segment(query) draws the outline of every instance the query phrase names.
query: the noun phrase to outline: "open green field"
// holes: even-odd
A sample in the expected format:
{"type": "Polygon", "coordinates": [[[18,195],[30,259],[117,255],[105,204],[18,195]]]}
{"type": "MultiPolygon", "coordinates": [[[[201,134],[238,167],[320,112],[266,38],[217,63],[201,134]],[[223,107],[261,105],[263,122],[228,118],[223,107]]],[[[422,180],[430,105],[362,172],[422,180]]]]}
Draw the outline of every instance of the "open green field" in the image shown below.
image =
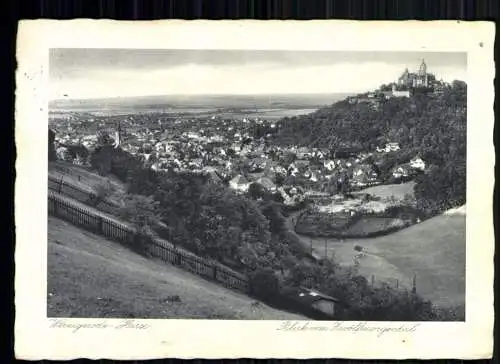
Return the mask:
{"type": "Polygon", "coordinates": [[[111,241],[82,230],[57,218],[49,217],[48,224],[48,317],[153,318],[247,319],[299,320],[307,318],[301,316],[277,310],[237,292],[229,290],[172,266],[159,261],[144,258],[111,241]],[[178,295],[180,302],[172,298],[178,295]]]}
{"type": "Polygon", "coordinates": [[[397,199],[403,199],[406,193],[414,197],[414,190],[415,182],[411,181],[404,183],[400,184],[380,185],[366,188],[358,192],[361,193],[366,193],[384,199],[389,198],[392,196],[397,199]]]}
{"type": "MultiPolygon", "coordinates": [[[[400,286],[410,287],[412,276],[416,274],[417,291],[425,298],[431,299],[434,303],[444,305],[465,303],[465,215],[455,214],[453,215],[441,215],[386,236],[374,238],[358,239],[347,239],[343,241],[336,239],[326,239],[326,253],[329,257],[334,255],[337,261],[344,265],[352,265],[355,253],[354,246],[359,244],[365,248],[366,256],[360,259],[360,273],[370,279],[373,274],[377,281],[387,281],[392,284],[396,284],[397,279],[400,286]]],[[[319,238],[311,238],[301,236],[303,243],[312,245],[316,255],[325,256],[325,239],[319,238]]]]}

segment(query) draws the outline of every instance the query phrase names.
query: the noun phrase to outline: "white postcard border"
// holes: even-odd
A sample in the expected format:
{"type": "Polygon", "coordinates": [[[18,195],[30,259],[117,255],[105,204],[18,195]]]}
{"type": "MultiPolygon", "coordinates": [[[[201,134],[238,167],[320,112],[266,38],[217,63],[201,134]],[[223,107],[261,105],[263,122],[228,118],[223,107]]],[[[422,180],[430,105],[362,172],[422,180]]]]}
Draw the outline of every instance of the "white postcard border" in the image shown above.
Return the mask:
{"type": "MultiPolygon", "coordinates": [[[[494,249],[492,204],[494,173],[493,123],[494,75],[493,49],[494,25],[486,22],[443,22],[275,21],[176,21],[122,22],[107,20],[77,20],[67,21],[38,20],[20,22],[17,53],[18,70],[16,76],[16,145],[17,149],[15,203],[16,239],[15,303],[16,307],[15,340],[16,357],[24,359],[71,359],[75,358],[148,359],[168,357],[187,358],[349,358],[356,359],[409,358],[450,358],[473,359],[491,356],[493,341],[493,261],[494,249]],[[137,320],[136,324],[147,324],[149,328],[116,328],[124,320],[74,319],[66,321],[83,324],[107,322],[108,328],[82,328],[77,330],[49,328],[51,321],[46,318],[47,236],[47,144],[48,48],[133,48],[295,50],[410,51],[468,52],[467,83],[468,87],[467,205],[466,323],[422,323],[412,332],[387,332],[381,335],[368,331],[343,331],[332,329],[331,323],[311,321],[309,329],[290,331],[277,330],[282,322],[268,321],[165,320],[137,320]],[[321,326],[329,330],[312,329],[321,326]]],[[[400,322],[367,323],[379,327],[400,327],[400,322]]],[[[404,323],[406,329],[414,323],[404,323]]]]}

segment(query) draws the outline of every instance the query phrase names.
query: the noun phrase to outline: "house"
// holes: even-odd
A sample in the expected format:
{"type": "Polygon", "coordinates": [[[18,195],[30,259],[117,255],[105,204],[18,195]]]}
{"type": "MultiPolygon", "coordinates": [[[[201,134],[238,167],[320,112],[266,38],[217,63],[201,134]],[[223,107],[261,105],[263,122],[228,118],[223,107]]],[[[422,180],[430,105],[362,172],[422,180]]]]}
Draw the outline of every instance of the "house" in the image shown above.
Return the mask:
{"type": "Polygon", "coordinates": [[[299,159],[294,162],[294,166],[300,171],[305,172],[308,168],[310,164],[311,163],[307,160],[301,160],[299,159]]]}
{"type": "Polygon", "coordinates": [[[229,183],[230,188],[242,192],[247,192],[251,183],[243,176],[241,175],[237,175],[237,176],[230,180],[229,183]]]}
{"type": "Polygon", "coordinates": [[[280,166],[274,166],[276,167],[272,167],[271,169],[278,174],[279,174],[283,175],[287,173],[287,171],[284,167],[280,166]]]}
{"type": "Polygon", "coordinates": [[[386,153],[400,150],[400,148],[399,143],[391,142],[387,143],[386,143],[385,147],[377,147],[376,150],[379,154],[380,153],[386,152],[386,153]]]}
{"type": "Polygon", "coordinates": [[[233,143],[231,146],[231,150],[232,149],[237,153],[239,153],[241,150],[241,145],[237,143],[233,143]]]}
{"type": "Polygon", "coordinates": [[[289,167],[288,169],[288,173],[293,176],[296,176],[299,172],[299,170],[293,162],[289,167]]]}
{"type": "Polygon", "coordinates": [[[399,144],[394,142],[389,142],[391,143],[387,143],[385,148],[386,152],[394,151],[398,151],[400,148],[399,144]]]}
{"type": "Polygon", "coordinates": [[[266,168],[268,161],[264,158],[256,158],[251,161],[251,169],[254,170],[261,170],[265,168],[266,168]]]}
{"type": "Polygon", "coordinates": [[[203,165],[203,160],[200,158],[194,158],[196,159],[192,159],[189,163],[189,165],[197,168],[201,168],[203,165]]]}
{"type": "Polygon", "coordinates": [[[304,159],[310,156],[310,153],[308,148],[304,147],[299,147],[297,151],[297,157],[300,159],[304,159]]]}
{"type": "Polygon", "coordinates": [[[270,179],[265,177],[260,177],[256,182],[263,186],[265,188],[271,191],[275,191],[276,190],[276,186],[270,179]]]}
{"type": "Polygon", "coordinates": [[[310,180],[313,182],[318,182],[318,181],[320,177],[318,173],[316,172],[311,172],[310,180]]]}
{"type": "Polygon", "coordinates": [[[304,311],[312,315],[326,319],[335,317],[337,311],[337,307],[340,303],[340,300],[334,297],[327,295],[315,290],[304,287],[300,287],[297,289],[293,290],[287,294],[289,298],[297,303],[299,307],[303,308],[304,311]]]}
{"type": "Polygon", "coordinates": [[[335,161],[331,160],[328,160],[323,162],[324,168],[325,168],[330,171],[333,171],[335,168],[335,161]]]}
{"type": "Polygon", "coordinates": [[[222,180],[221,175],[219,175],[219,174],[215,168],[211,167],[204,167],[203,170],[209,177],[212,181],[217,182],[221,182],[222,180]]]}
{"type": "Polygon", "coordinates": [[[392,93],[393,97],[404,97],[408,98],[411,97],[410,91],[408,90],[399,91],[397,90],[393,90],[392,93]]]}
{"type": "Polygon", "coordinates": [[[409,90],[398,90],[396,89],[396,85],[393,85],[391,91],[382,91],[383,96],[387,99],[389,99],[395,97],[407,97],[407,98],[411,97],[411,94],[409,90]]]}
{"type": "Polygon", "coordinates": [[[396,178],[401,178],[410,176],[409,166],[405,165],[401,165],[396,167],[395,167],[392,172],[393,177],[396,178]]]}
{"type": "Polygon", "coordinates": [[[425,170],[425,163],[419,156],[415,157],[408,163],[410,163],[410,167],[423,171],[425,170]]]}

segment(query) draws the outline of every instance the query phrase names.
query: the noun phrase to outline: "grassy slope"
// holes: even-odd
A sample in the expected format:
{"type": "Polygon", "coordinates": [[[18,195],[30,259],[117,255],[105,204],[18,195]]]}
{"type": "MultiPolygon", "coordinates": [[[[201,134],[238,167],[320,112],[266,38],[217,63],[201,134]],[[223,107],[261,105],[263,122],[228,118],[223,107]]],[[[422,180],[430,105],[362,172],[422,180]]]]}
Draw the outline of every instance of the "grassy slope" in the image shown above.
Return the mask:
{"type": "Polygon", "coordinates": [[[111,195],[106,198],[118,204],[121,196],[125,193],[126,187],[121,181],[114,177],[101,176],[95,172],[91,171],[84,167],[78,166],[67,162],[59,161],[54,162],[50,162],[48,172],[49,177],[59,180],[62,178],[67,183],[89,193],[93,193],[98,185],[111,186],[114,191],[111,195]],[[78,178],[80,175],[80,181],[78,178]]]}
{"type": "Polygon", "coordinates": [[[459,215],[439,216],[384,238],[373,239],[372,244],[366,244],[372,252],[398,267],[397,268],[407,276],[417,273],[417,289],[423,296],[431,298],[437,303],[465,303],[465,266],[466,248],[465,229],[466,217],[459,215]]]}
{"type": "MultiPolygon", "coordinates": [[[[387,236],[363,239],[348,239],[344,241],[333,239],[327,239],[327,256],[335,255],[337,261],[342,264],[349,265],[353,264],[353,257],[356,253],[353,248],[356,244],[363,246],[368,255],[360,260],[360,272],[368,278],[374,275],[376,280],[386,280],[394,285],[397,278],[400,286],[409,287],[413,274],[417,273],[417,289],[420,294],[438,304],[464,304],[465,295],[465,215],[442,215],[387,236]]],[[[312,245],[317,254],[324,256],[325,252],[325,239],[312,238],[312,245]]],[[[309,244],[309,238],[301,236],[305,244],[309,244]]]]}
{"type": "Polygon", "coordinates": [[[115,243],[79,229],[61,220],[50,217],[48,233],[48,313],[49,317],[159,318],[191,318],[296,320],[305,318],[300,316],[276,310],[260,303],[256,306],[251,304],[255,301],[244,295],[231,291],[167,264],[158,261],[147,259],[135,254],[115,243]],[[169,302],[169,296],[179,295],[182,302],[169,302]]]}

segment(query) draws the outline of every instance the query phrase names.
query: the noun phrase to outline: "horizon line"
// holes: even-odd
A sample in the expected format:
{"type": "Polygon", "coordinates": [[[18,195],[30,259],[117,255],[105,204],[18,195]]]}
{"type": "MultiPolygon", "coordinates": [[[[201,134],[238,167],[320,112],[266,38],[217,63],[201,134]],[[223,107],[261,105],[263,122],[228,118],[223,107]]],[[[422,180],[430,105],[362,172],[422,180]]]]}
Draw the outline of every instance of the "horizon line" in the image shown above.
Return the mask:
{"type": "Polygon", "coordinates": [[[354,94],[366,91],[354,91],[352,92],[324,92],[302,93],[298,92],[280,93],[273,92],[267,93],[235,93],[205,94],[161,94],[141,95],[119,96],[90,97],[84,98],[72,98],[68,97],[64,98],[51,99],[47,100],[50,102],[59,101],[74,101],[91,100],[114,99],[140,98],[155,97],[185,97],[208,96],[214,97],[221,96],[261,96],[284,95],[303,95],[301,96],[310,95],[335,95],[354,94]]]}

